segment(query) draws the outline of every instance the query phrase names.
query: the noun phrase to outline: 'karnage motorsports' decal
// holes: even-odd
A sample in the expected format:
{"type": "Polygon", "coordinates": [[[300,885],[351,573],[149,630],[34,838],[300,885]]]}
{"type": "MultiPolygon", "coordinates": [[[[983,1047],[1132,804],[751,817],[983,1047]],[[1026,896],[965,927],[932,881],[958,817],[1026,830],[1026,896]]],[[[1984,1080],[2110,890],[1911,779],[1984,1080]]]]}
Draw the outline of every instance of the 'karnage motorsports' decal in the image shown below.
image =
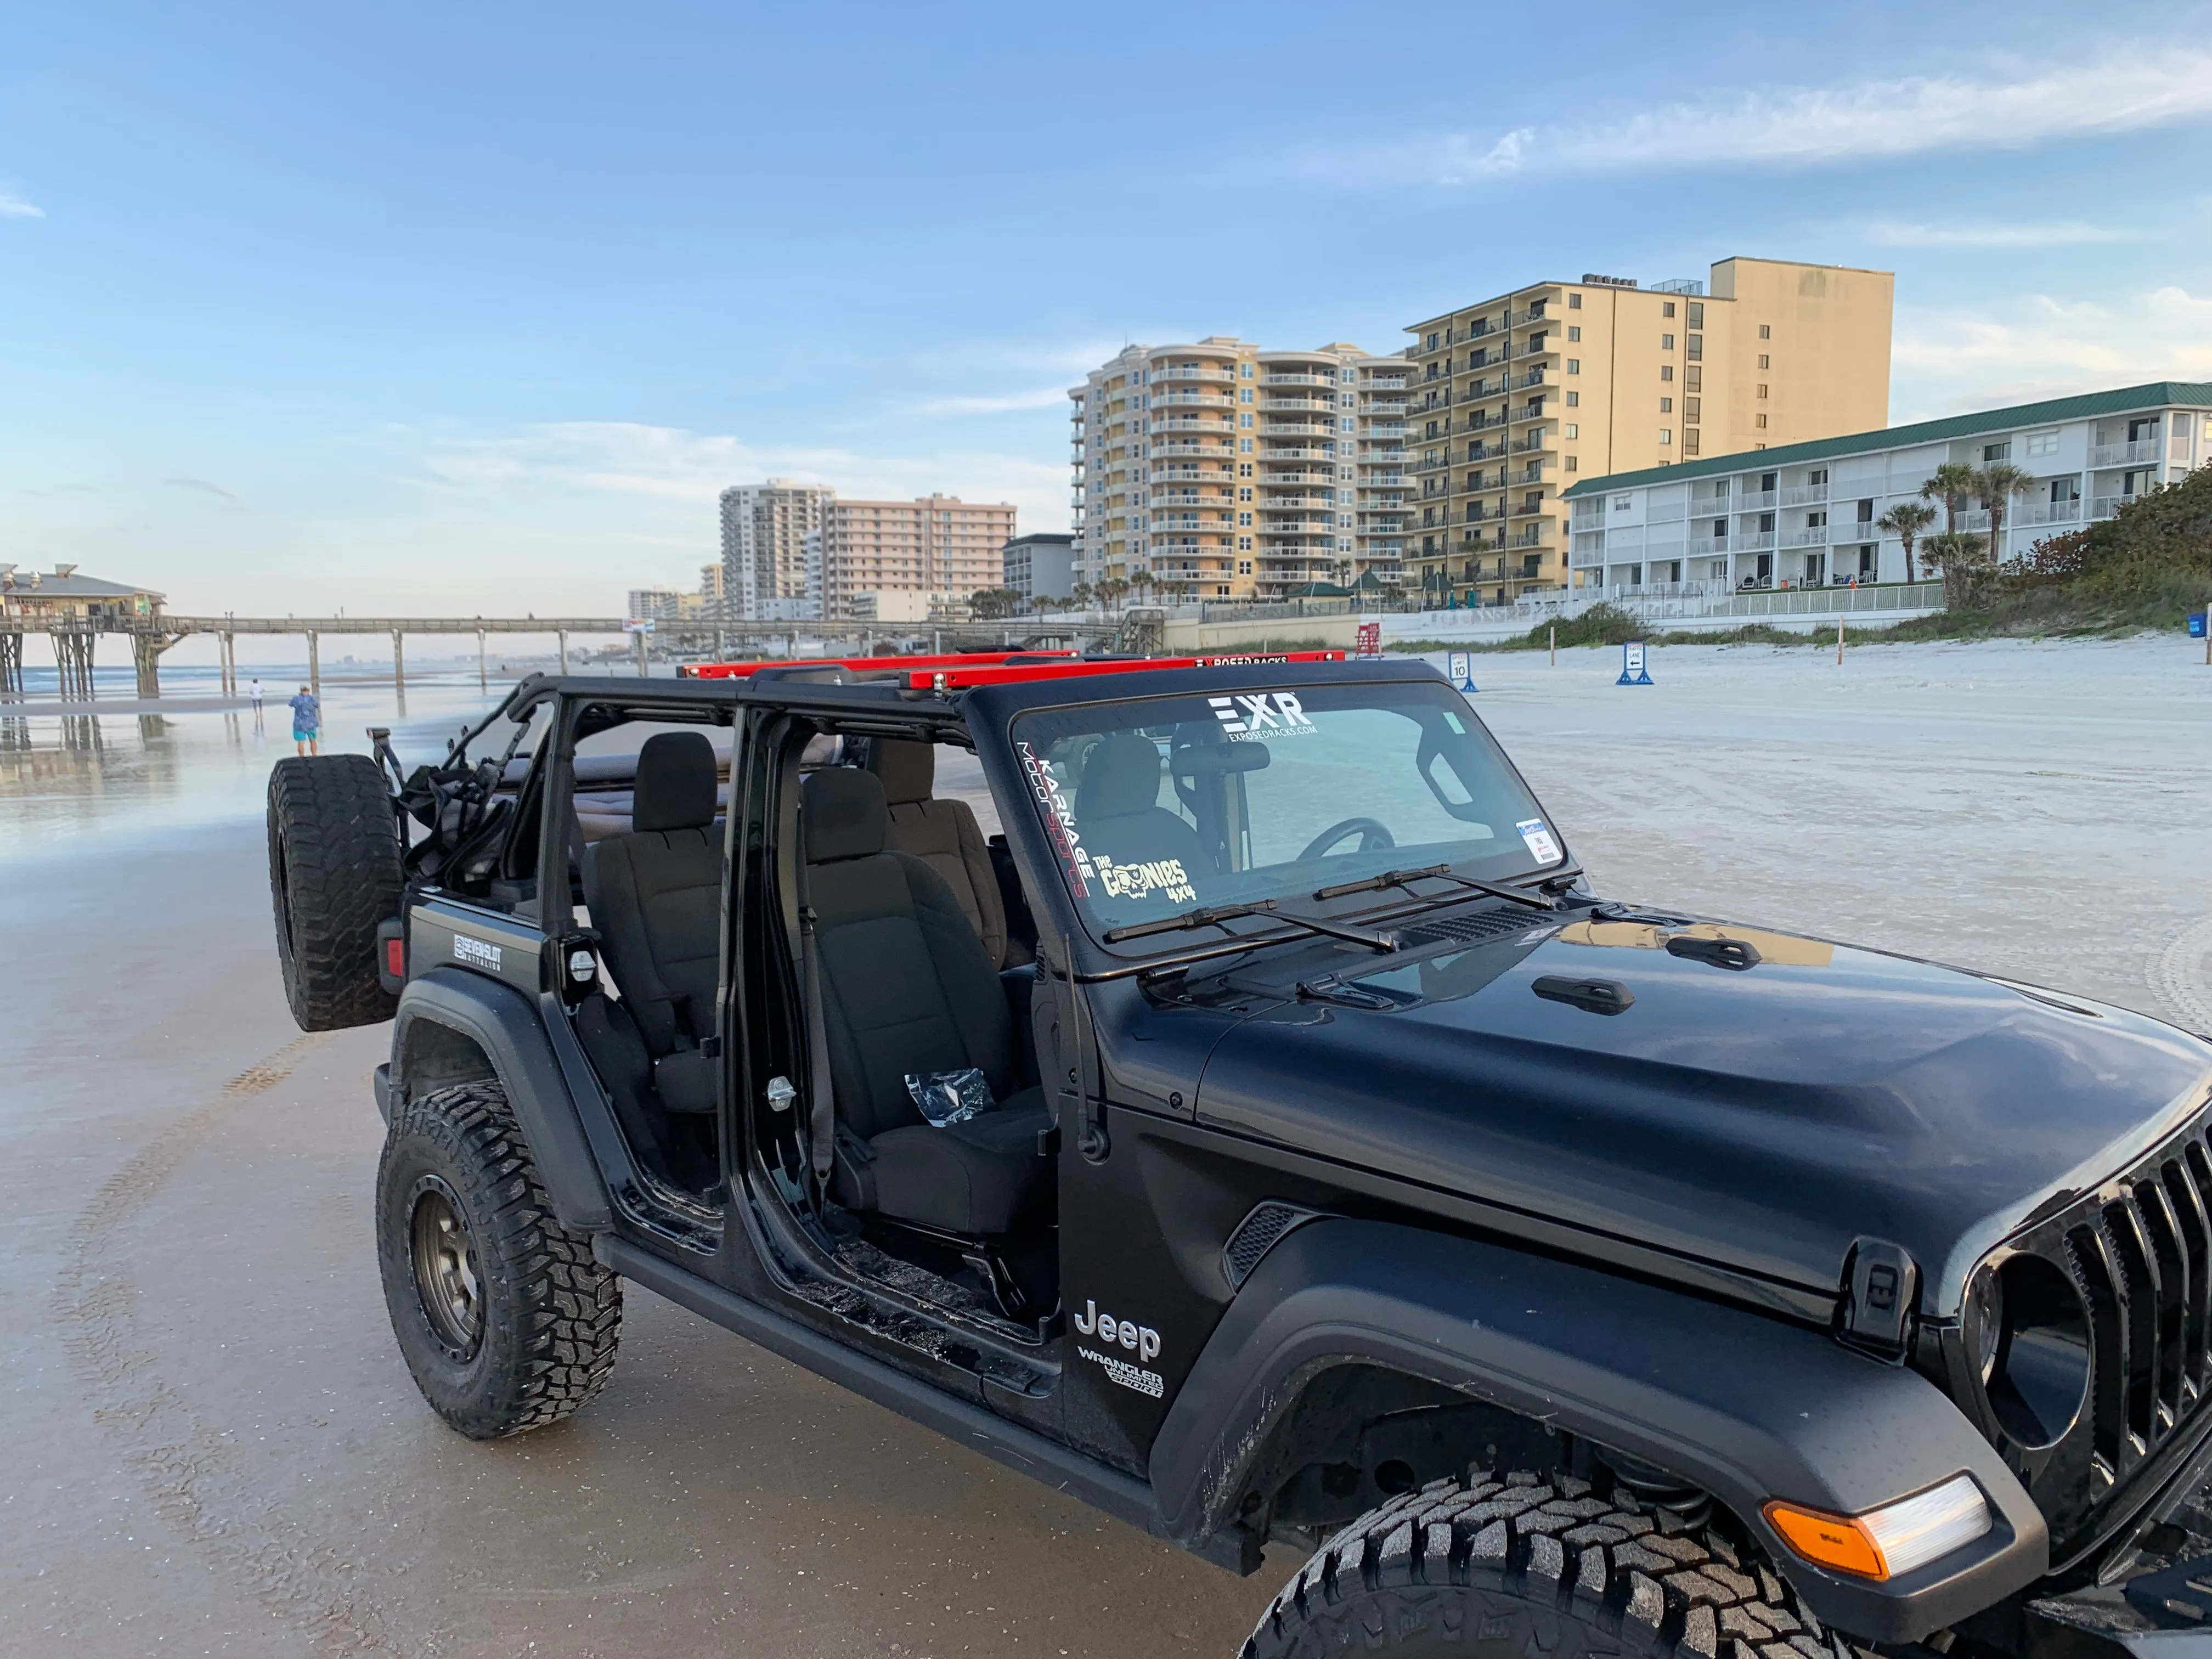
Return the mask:
{"type": "Polygon", "coordinates": [[[1096,878],[1093,865],[1075,830],[1068,802],[1058,781],[1028,740],[1018,740],[1015,745],[1034,798],[1044,811],[1048,835],[1077,897],[1089,897],[1089,882],[1096,878]]]}

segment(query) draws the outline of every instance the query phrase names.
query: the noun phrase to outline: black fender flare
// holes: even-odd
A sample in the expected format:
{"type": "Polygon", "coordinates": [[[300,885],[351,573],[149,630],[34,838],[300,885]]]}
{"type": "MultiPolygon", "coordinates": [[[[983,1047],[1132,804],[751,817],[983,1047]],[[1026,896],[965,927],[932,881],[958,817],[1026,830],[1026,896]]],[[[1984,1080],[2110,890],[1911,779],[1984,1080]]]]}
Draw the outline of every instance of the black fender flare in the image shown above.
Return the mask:
{"type": "Polygon", "coordinates": [[[396,1101],[461,1076],[447,1064],[410,1064],[447,1049],[432,1033],[456,1033],[479,1050],[503,1089],[559,1222],[571,1231],[591,1234],[612,1226],[611,1202],[573,1097],[535,1008],[520,991],[489,977],[453,966],[441,966],[410,981],[399,998],[393,1030],[389,1091],[396,1101]]]}
{"type": "Polygon", "coordinates": [[[1565,1261],[1402,1225],[1333,1218],[1303,1226],[1270,1251],[1227,1310],[1179,1392],[1152,1446],[1149,1473],[1167,1533],[1187,1547],[1200,1547],[1231,1521],[1246,1469],[1310,1378],[1335,1365],[1365,1363],[1419,1376],[1664,1468],[1711,1492],[1760,1540],[1817,1616],[1864,1638],[1910,1641],[1990,1605],[2048,1571],[2049,1539],[2042,1516],[1996,1451],[1937,1388],[1916,1372],[1851,1352],[1824,1332],[1565,1261]],[[1966,1472],[1990,1503],[1996,1524],[1980,1541],[1883,1584],[1812,1567],[1790,1552],[1764,1519],[1763,1505],[1773,1498],[1842,1514],[1862,1513],[1966,1472]]]}

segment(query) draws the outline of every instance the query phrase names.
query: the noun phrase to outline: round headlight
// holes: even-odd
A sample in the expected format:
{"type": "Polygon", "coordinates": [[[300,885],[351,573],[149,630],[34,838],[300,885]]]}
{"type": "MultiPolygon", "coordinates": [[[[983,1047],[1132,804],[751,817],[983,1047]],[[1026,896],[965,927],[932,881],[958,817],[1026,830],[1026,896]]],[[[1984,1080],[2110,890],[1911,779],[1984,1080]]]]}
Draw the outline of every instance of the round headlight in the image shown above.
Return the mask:
{"type": "Polygon", "coordinates": [[[2087,1316],[2079,1292],[2062,1269],[2037,1255],[2013,1255],[1994,1269],[1982,1268],[1971,1283],[1965,1311],[1965,1335],[1968,1352],[1994,1414],[2006,1436],[2027,1449],[2053,1446],[2075,1425],[2086,1400],[2092,1371],[2092,1351],[2087,1316]]]}

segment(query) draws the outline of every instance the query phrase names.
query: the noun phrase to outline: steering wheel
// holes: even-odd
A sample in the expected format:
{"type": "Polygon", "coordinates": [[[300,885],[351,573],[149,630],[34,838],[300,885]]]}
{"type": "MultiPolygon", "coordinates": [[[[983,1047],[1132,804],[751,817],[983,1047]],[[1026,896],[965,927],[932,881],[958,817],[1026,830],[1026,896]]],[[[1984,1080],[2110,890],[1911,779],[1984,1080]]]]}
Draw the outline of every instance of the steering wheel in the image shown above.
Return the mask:
{"type": "Polygon", "coordinates": [[[1354,832],[1359,833],[1362,838],[1358,850],[1362,853],[1395,848],[1395,837],[1388,826],[1370,817],[1356,817],[1341,820],[1323,831],[1310,842],[1297,857],[1301,862],[1318,857],[1354,832]]]}

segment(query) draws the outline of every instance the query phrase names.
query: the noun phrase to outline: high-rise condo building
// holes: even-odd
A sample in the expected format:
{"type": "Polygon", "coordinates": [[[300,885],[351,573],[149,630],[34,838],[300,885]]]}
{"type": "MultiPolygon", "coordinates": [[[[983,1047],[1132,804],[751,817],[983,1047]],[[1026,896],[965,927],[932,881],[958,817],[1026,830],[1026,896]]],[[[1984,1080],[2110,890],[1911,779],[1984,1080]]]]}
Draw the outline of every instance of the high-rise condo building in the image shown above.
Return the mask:
{"type": "Polygon", "coordinates": [[[785,621],[822,617],[823,586],[818,552],[810,558],[809,535],[822,529],[826,505],[835,494],[825,487],[803,485],[787,478],[771,478],[762,485],[732,487],[720,495],[724,605],[732,619],[785,621]]]}
{"type": "Polygon", "coordinates": [[[934,495],[909,501],[851,501],[829,496],[824,506],[822,539],[823,581],[829,617],[905,616],[916,609],[914,600],[895,605],[878,597],[891,592],[921,597],[919,616],[961,607],[970,593],[1000,586],[1002,574],[1000,548],[1016,535],[1016,507],[1011,503],[968,503],[955,496],[934,495]]]}
{"type": "Polygon", "coordinates": [[[1601,475],[1878,428],[1887,420],[1893,276],[1887,272],[1733,257],[1713,264],[1709,283],[1686,279],[1641,288],[1627,279],[1586,274],[1580,282],[1539,282],[1412,325],[1407,475],[1413,479],[1406,577],[1432,603],[1499,603],[1567,583],[1566,520],[1559,496],[1582,476],[1601,475]]]}
{"type": "Polygon", "coordinates": [[[1072,390],[1076,576],[1085,583],[1122,582],[1176,600],[1286,598],[1322,584],[1395,586],[1402,568],[1407,489],[1403,434],[1410,363],[1339,342],[1309,351],[1268,351],[1232,337],[1210,336],[1191,345],[1130,346],[1072,390]]]}

